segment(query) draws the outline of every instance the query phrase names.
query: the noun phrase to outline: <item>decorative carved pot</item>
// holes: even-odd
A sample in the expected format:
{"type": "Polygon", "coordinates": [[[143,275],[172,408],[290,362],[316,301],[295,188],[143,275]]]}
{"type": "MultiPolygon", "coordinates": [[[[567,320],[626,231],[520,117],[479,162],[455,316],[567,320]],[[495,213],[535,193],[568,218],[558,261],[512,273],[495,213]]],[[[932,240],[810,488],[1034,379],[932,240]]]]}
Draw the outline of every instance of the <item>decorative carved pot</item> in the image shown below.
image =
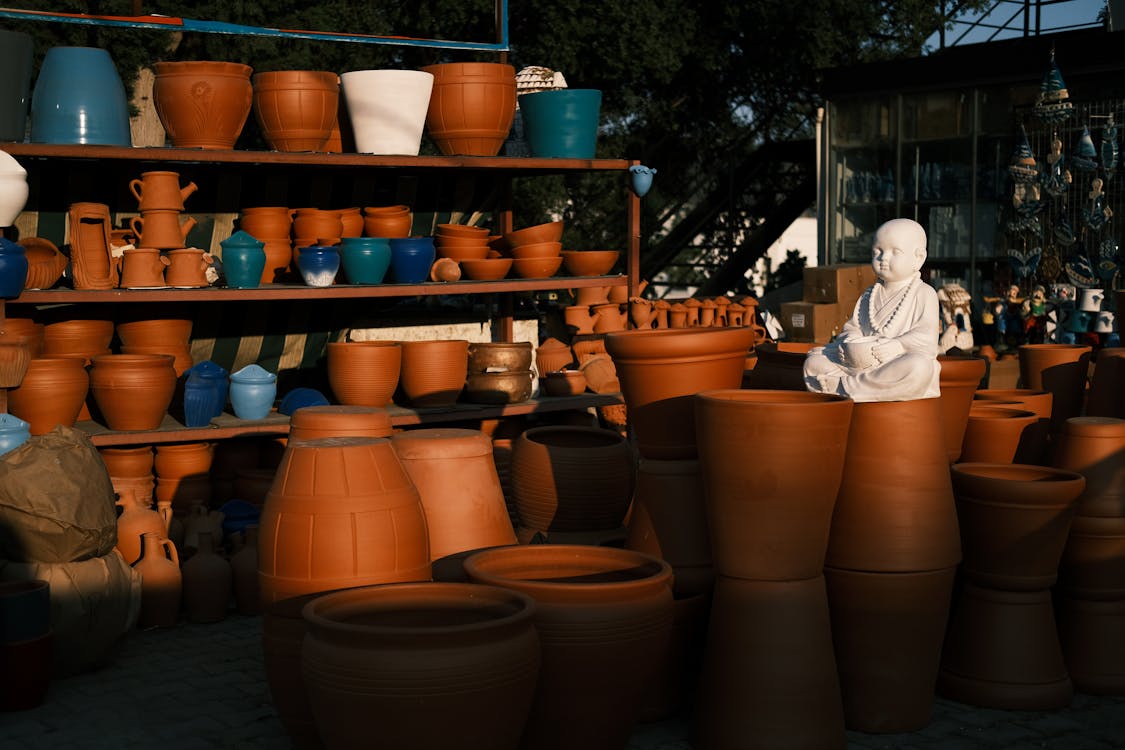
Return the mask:
{"type": "Polygon", "coordinates": [[[250,80],[252,67],[238,63],[210,61],[154,62],[155,79],[153,97],[157,113],[174,146],[179,148],[232,149],[241,132],[252,107],[253,90],[250,80]]]}

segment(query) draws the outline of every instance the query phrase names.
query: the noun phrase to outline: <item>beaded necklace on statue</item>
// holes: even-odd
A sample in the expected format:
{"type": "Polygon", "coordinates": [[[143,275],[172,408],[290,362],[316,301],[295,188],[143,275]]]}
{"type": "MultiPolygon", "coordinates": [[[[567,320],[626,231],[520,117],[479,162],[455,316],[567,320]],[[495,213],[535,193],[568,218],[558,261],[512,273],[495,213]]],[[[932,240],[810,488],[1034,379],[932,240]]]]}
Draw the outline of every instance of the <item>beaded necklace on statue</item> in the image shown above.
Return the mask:
{"type": "MultiPolygon", "coordinates": [[[[920,281],[920,275],[915,275],[908,284],[899,291],[894,293],[897,299],[891,312],[877,320],[874,308],[874,287],[869,291],[867,302],[867,314],[868,320],[875,334],[882,335],[896,317],[905,302],[920,281]]],[[[886,310],[894,298],[894,295],[881,306],[881,310],[886,310]]]]}

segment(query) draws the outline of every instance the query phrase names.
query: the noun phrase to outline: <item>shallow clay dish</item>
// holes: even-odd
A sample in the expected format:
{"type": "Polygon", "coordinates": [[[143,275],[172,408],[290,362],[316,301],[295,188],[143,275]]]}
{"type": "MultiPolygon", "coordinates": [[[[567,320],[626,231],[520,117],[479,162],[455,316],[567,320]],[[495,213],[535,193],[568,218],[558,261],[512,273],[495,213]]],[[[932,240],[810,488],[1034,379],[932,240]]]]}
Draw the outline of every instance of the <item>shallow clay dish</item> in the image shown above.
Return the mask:
{"type": "Polygon", "coordinates": [[[513,260],[509,258],[469,259],[460,261],[463,276],[471,280],[496,280],[505,278],[513,264],[513,260]]]}
{"type": "Polygon", "coordinates": [[[582,251],[562,251],[563,265],[569,273],[575,276],[599,276],[608,274],[617,261],[621,251],[605,250],[586,250],[582,251]]]}

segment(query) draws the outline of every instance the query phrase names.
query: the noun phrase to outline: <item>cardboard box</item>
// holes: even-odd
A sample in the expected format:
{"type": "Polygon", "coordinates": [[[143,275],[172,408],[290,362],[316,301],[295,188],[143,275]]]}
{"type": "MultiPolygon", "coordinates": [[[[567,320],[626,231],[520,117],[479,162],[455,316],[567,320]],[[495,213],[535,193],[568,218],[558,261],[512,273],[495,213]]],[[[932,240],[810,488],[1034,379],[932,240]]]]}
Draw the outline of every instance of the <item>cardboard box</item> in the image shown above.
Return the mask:
{"type": "Polygon", "coordinates": [[[850,312],[863,291],[875,281],[875,273],[869,264],[840,264],[805,268],[803,274],[803,300],[807,302],[824,303],[836,303],[850,312]]]}
{"type": "Polygon", "coordinates": [[[821,343],[827,343],[841,328],[844,322],[850,317],[851,309],[841,314],[840,306],[834,303],[816,303],[802,301],[782,303],[780,313],[781,323],[791,340],[821,343]]]}

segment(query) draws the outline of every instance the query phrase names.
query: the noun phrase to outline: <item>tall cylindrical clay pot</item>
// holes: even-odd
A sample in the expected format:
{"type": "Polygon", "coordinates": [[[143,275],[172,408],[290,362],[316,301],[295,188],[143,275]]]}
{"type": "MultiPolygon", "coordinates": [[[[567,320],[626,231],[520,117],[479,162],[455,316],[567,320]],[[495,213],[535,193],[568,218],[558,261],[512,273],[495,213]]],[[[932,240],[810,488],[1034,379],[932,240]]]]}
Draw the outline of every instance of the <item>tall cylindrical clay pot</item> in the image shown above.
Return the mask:
{"type": "Polygon", "coordinates": [[[1081,414],[1092,347],[1083,345],[1059,344],[1027,344],[1019,347],[1020,383],[1023,388],[1050,391],[1053,397],[1051,427],[1052,434],[1061,432],[1067,419],[1081,414]]]}

